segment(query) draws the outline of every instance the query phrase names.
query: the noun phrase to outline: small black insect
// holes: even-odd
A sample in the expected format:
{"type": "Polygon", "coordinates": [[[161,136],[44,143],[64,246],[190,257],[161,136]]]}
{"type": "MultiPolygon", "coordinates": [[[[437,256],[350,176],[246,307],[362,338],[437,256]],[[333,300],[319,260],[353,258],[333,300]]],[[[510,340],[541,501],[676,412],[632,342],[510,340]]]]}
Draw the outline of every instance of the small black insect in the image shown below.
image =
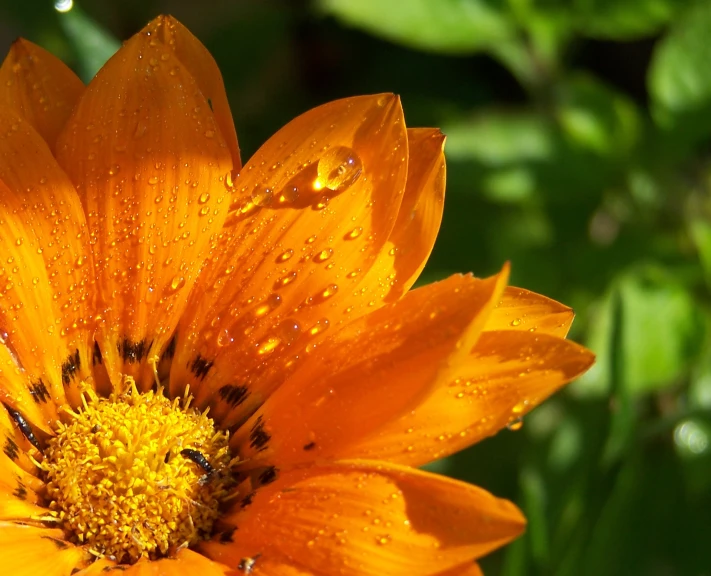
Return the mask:
{"type": "Polygon", "coordinates": [[[206,472],[206,474],[211,475],[214,471],[214,469],[202,453],[196,450],[192,449],[184,449],[179,453],[184,457],[189,459],[192,461],[206,472]]]}
{"type": "Polygon", "coordinates": [[[9,414],[15,422],[22,433],[26,438],[38,451],[42,452],[42,448],[29,423],[25,419],[20,412],[16,411],[6,404],[3,403],[9,414]]]}

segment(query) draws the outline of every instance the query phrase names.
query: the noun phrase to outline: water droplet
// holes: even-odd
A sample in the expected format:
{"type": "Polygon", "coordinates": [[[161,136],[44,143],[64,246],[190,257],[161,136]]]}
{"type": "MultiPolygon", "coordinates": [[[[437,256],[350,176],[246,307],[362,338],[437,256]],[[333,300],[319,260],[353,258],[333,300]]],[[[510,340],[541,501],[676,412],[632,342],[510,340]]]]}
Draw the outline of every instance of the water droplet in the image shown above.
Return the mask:
{"type": "Polygon", "coordinates": [[[520,318],[516,318],[509,324],[513,327],[516,327],[520,325],[522,321],[520,318]]]}
{"type": "Polygon", "coordinates": [[[354,184],[361,175],[363,168],[361,159],[354,150],[348,147],[339,146],[328,149],[319,160],[318,165],[318,177],[314,187],[318,189],[319,185],[323,188],[327,188],[336,192],[342,192],[354,184]]]}
{"type": "Polygon", "coordinates": [[[154,176],[149,177],[148,182],[151,185],[155,185],[157,184],[159,180],[157,176],[154,175],[154,176]]]}
{"type": "Polygon", "coordinates": [[[257,307],[254,312],[256,317],[261,317],[269,313],[278,307],[281,303],[282,299],[279,294],[272,293],[266,298],[264,302],[257,307]]]}
{"type": "Polygon", "coordinates": [[[170,286],[170,287],[172,291],[176,291],[183,287],[185,284],[185,278],[181,276],[175,276],[172,280],[170,286]]]}
{"type": "Polygon", "coordinates": [[[205,204],[210,198],[210,194],[206,192],[204,193],[203,193],[199,196],[198,201],[199,204],[205,204]]]}
{"type": "Polygon", "coordinates": [[[506,425],[507,429],[511,430],[512,431],[517,431],[521,429],[523,425],[523,418],[521,417],[516,417],[509,420],[509,421],[506,425]]]}
{"type": "Polygon", "coordinates": [[[230,335],[227,329],[224,329],[219,332],[217,339],[217,344],[220,348],[231,344],[234,340],[230,335]]]}
{"type": "Polygon", "coordinates": [[[319,263],[323,262],[327,260],[333,256],[334,252],[333,248],[326,248],[317,254],[313,257],[313,261],[319,263]]]}
{"type": "Polygon", "coordinates": [[[363,227],[356,227],[351,231],[344,236],[345,241],[346,240],[352,240],[357,238],[361,235],[363,231],[363,227]]]}
{"type": "Polygon", "coordinates": [[[276,258],[277,263],[278,262],[284,262],[288,260],[292,257],[294,253],[293,249],[288,249],[285,251],[276,258]]]}
{"type": "Polygon", "coordinates": [[[281,342],[281,338],[274,336],[270,336],[262,343],[258,347],[256,352],[260,355],[264,355],[272,353],[277,347],[281,342]]]}
{"type": "Polygon", "coordinates": [[[260,186],[256,186],[252,193],[251,198],[253,203],[258,206],[269,206],[273,200],[274,195],[272,188],[267,188],[260,186]]]}
{"type": "Polygon", "coordinates": [[[329,328],[330,324],[329,320],[326,318],[320,318],[309,330],[309,335],[314,336],[324,332],[329,328]]]}
{"type": "Polygon", "coordinates": [[[299,191],[297,187],[292,185],[289,185],[282,190],[279,196],[278,201],[279,205],[284,205],[292,203],[298,200],[299,195],[299,191]]]}

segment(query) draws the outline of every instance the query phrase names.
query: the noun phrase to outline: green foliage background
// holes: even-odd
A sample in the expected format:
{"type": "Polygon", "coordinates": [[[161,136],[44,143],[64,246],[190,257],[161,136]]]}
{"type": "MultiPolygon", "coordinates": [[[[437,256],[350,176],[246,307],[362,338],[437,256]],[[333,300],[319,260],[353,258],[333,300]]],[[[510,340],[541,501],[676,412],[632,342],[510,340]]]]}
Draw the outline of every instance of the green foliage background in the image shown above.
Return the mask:
{"type": "Polygon", "coordinates": [[[686,0],[319,0],[315,2],[255,0],[163,0],[83,1],[63,15],[49,2],[0,0],[0,47],[6,49],[14,36],[23,35],[60,55],[87,80],[120,43],[160,12],[170,12],[181,20],[211,49],[224,75],[245,159],[273,132],[297,114],[326,101],[355,94],[393,91],[401,94],[409,126],[441,126],[447,135],[448,187],[443,228],[424,276],[427,282],[460,270],[488,276],[510,259],[515,283],[573,305],[578,313],[572,336],[597,352],[598,364],[589,374],[528,416],[521,431],[506,431],[431,468],[477,484],[520,503],[530,521],[526,537],[482,562],[487,575],[711,575],[711,308],[711,2],[686,0]]]}

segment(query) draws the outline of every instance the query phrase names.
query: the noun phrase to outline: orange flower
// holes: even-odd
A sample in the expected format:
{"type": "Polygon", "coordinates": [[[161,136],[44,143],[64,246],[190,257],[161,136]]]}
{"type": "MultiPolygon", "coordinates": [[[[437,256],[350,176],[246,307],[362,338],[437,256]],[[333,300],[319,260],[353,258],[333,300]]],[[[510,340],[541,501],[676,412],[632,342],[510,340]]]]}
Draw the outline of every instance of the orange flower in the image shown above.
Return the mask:
{"type": "Polygon", "coordinates": [[[326,104],[302,115],[277,133],[241,168],[237,140],[219,71],[206,49],[175,19],[160,17],[126,43],[86,87],[57,59],[28,41],[16,41],[0,71],[0,327],[0,387],[3,454],[0,469],[0,557],[6,574],[59,576],[100,574],[115,568],[125,575],[220,574],[308,575],[313,574],[479,574],[474,560],[521,534],[525,521],[515,506],[475,487],[413,468],[471,445],[520,417],[592,364],[591,353],[564,338],[574,315],[568,308],[526,290],[506,287],[508,268],[488,280],[459,275],[409,292],[431,250],[441,220],[445,175],[442,134],[434,129],[406,129],[399,100],[391,95],[356,97],[326,104]]]}

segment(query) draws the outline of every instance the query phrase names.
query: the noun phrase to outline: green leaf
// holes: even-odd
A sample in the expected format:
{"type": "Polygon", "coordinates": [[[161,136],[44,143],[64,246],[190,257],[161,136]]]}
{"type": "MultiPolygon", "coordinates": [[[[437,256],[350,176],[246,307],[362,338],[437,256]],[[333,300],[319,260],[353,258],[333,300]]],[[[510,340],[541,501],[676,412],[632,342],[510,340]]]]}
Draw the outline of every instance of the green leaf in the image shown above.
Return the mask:
{"type": "Polygon", "coordinates": [[[617,288],[621,299],[622,330],[621,335],[622,368],[621,379],[633,395],[665,388],[673,384],[690,369],[690,363],[698,352],[703,339],[704,324],[698,314],[697,304],[686,287],[680,284],[669,274],[657,269],[647,269],[638,274],[632,274],[622,279],[617,288]]]}
{"type": "Polygon", "coordinates": [[[576,0],[575,5],[575,13],[577,18],[578,28],[584,35],[599,38],[624,40],[652,35],[658,32],[662,26],[670,20],[684,0],[576,0]]]}
{"type": "Polygon", "coordinates": [[[672,274],[657,268],[647,267],[626,274],[616,280],[608,293],[591,314],[591,322],[586,343],[597,355],[596,363],[590,371],[571,386],[571,391],[583,397],[601,397],[610,393],[612,384],[617,382],[632,396],[663,389],[675,384],[680,377],[689,372],[691,365],[701,346],[705,331],[703,321],[699,316],[697,304],[686,287],[676,281],[672,274]]]}
{"type": "Polygon", "coordinates": [[[627,97],[589,75],[577,74],[564,83],[559,91],[557,115],[563,130],[574,143],[599,155],[606,156],[620,160],[629,155],[639,140],[641,129],[641,117],[634,103],[627,97]]]}
{"type": "Polygon", "coordinates": [[[486,196],[493,200],[506,203],[523,201],[532,197],[538,185],[535,165],[549,162],[555,151],[554,127],[540,116],[526,113],[505,114],[496,112],[491,112],[443,126],[443,131],[447,135],[446,152],[448,161],[464,160],[476,166],[477,177],[471,183],[486,196]]]}
{"type": "Polygon", "coordinates": [[[711,35],[711,2],[698,1],[679,17],[673,24],[668,34],[657,46],[653,55],[648,76],[649,91],[652,99],[652,110],[656,121],[664,128],[683,132],[686,140],[694,140],[701,136],[707,136],[711,128],[711,74],[709,74],[709,64],[711,60],[711,44],[708,40],[711,35]]]}
{"type": "Polygon", "coordinates": [[[696,245],[701,263],[709,286],[711,286],[711,224],[705,220],[696,220],[690,224],[691,237],[696,245]]]}
{"type": "Polygon", "coordinates": [[[85,14],[75,5],[72,9],[59,15],[59,21],[77,55],[80,75],[85,82],[89,81],[103,65],[120,47],[120,42],[85,14]]]}
{"type": "Polygon", "coordinates": [[[499,0],[319,0],[319,6],[325,12],[335,16],[345,23],[394,42],[421,49],[447,53],[472,53],[513,38],[513,27],[505,10],[505,2],[499,0]]]}

